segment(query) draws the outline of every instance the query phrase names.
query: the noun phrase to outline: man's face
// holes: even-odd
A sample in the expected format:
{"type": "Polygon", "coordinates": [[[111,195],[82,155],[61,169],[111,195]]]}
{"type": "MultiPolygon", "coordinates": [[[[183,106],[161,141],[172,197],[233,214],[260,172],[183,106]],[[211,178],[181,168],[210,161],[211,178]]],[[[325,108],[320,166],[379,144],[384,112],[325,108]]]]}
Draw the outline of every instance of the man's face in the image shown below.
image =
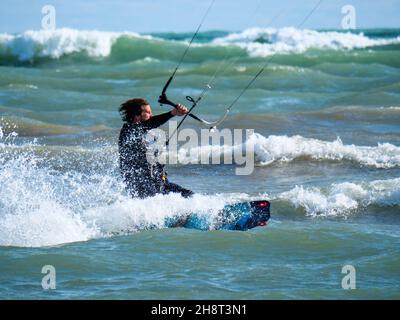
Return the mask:
{"type": "Polygon", "coordinates": [[[141,107],[141,109],[142,111],[140,116],[135,117],[138,121],[139,122],[143,122],[149,120],[152,116],[152,111],[150,105],[145,105],[141,107]]]}

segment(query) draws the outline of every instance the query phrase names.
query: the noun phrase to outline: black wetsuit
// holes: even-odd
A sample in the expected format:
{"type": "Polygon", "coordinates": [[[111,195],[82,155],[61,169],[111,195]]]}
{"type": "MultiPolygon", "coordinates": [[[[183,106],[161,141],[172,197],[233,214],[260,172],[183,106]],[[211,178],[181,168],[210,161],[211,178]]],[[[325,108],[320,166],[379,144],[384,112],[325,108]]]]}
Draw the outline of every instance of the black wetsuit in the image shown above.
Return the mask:
{"type": "Polygon", "coordinates": [[[189,197],[194,193],[177,185],[169,182],[165,175],[164,169],[164,165],[157,163],[152,164],[147,161],[146,153],[148,152],[148,146],[145,139],[147,132],[162,125],[174,116],[169,112],[152,117],[148,120],[140,123],[125,123],[122,128],[120,133],[119,140],[120,168],[122,175],[127,187],[128,192],[134,197],[144,198],[153,196],[157,194],[166,194],[172,192],[180,193],[183,197],[189,197]]]}

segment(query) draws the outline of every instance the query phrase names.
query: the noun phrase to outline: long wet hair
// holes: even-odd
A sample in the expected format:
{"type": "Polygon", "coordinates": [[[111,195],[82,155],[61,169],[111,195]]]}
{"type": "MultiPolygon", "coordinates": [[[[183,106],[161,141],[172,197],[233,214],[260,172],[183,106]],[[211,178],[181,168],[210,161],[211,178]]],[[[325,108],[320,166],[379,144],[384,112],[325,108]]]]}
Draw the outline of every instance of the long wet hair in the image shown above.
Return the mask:
{"type": "Polygon", "coordinates": [[[126,101],[122,103],[119,109],[119,114],[120,112],[123,121],[126,122],[130,122],[134,121],[135,116],[139,116],[141,114],[142,110],[142,106],[149,105],[149,103],[147,100],[140,98],[135,98],[126,101]]]}

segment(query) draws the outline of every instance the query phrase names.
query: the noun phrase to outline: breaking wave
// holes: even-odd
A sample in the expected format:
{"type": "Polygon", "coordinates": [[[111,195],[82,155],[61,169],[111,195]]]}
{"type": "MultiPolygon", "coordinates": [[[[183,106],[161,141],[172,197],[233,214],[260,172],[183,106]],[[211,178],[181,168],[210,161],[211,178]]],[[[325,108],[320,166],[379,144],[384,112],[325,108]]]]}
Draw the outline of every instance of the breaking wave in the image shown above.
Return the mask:
{"type": "Polygon", "coordinates": [[[316,217],[319,216],[344,216],[355,212],[360,209],[373,205],[381,207],[389,207],[400,206],[400,178],[379,180],[359,184],[348,182],[333,185],[329,188],[324,189],[315,187],[307,188],[301,186],[297,186],[291,190],[278,195],[278,199],[285,200],[296,207],[304,210],[307,215],[316,217]]]}
{"type": "Polygon", "coordinates": [[[233,158],[235,153],[241,153],[247,150],[249,152],[254,149],[255,160],[258,165],[265,166],[278,162],[289,162],[303,159],[321,161],[351,161],[363,166],[388,169],[400,166],[400,148],[390,143],[381,143],[376,146],[367,146],[347,145],[343,143],[339,137],[334,141],[324,141],[311,138],[307,138],[297,135],[292,137],[271,135],[267,137],[256,133],[250,135],[246,142],[232,146],[226,145],[205,145],[188,149],[183,147],[178,150],[177,154],[179,163],[199,163],[205,159],[230,157],[233,158]]]}
{"type": "MultiPolygon", "coordinates": [[[[187,36],[180,37],[176,35],[166,34],[143,35],[133,32],[118,32],[88,31],[63,28],[54,30],[26,31],[20,34],[0,34],[0,65],[19,63],[33,63],[68,57],[74,58],[75,64],[80,59],[109,60],[113,62],[125,62],[145,59],[151,53],[151,59],[178,61],[187,44],[187,36]]],[[[347,32],[305,30],[288,27],[280,29],[268,28],[250,28],[239,33],[205,32],[199,35],[199,42],[195,43],[186,61],[200,61],[227,58],[227,50],[231,51],[228,56],[242,55],[242,50],[246,50],[251,57],[263,57],[275,54],[302,53],[309,49],[328,50],[347,50],[380,47],[400,44],[399,32],[392,31],[390,39],[386,36],[382,38],[372,37],[362,32],[347,32]]]]}

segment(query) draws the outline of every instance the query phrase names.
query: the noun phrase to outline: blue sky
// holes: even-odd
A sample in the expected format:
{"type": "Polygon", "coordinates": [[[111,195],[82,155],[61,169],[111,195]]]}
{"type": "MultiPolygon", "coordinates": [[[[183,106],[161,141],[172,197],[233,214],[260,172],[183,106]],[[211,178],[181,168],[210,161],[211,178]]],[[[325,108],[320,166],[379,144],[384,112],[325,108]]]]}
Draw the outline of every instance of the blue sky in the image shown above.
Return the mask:
{"type": "MultiPolygon", "coordinates": [[[[197,27],[202,15],[208,6],[210,0],[74,0],[1,0],[0,21],[0,33],[15,33],[30,29],[37,30],[41,28],[42,15],[41,10],[44,5],[49,4],[56,8],[57,28],[65,27],[88,30],[148,32],[161,31],[172,31],[177,32],[192,31],[197,27]]],[[[297,26],[319,0],[217,0],[205,23],[203,30],[240,30],[248,26],[268,27],[297,26]],[[271,23],[272,18],[280,13],[279,17],[271,23]],[[252,15],[259,4],[257,12],[252,15]],[[253,18],[249,24],[249,16],[253,18]]],[[[341,8],[345,5],[352,5],[356,8],[357,28],[392,27],[400,27],[400,0],[384,0],[378,1],[356,0],[325,0],[322,4],[306,23],[303,28],[325,29],[330,28],[340,28],[342,17],[341,8]]]]}

